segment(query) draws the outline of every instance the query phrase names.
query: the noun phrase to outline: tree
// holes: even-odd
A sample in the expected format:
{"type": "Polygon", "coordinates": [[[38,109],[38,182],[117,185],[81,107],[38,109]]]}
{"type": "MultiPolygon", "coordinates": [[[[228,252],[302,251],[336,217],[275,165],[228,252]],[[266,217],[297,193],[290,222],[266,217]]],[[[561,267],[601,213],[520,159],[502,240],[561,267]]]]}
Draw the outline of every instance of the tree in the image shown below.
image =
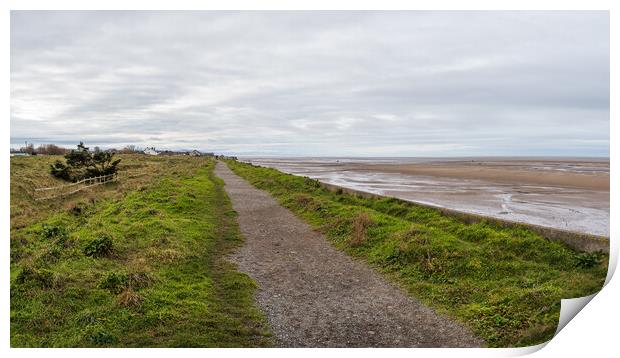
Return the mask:
{"type": "Polygon", "coordinates": [[[20,148],[20,152],[26,153],[32,155],[36,155],[36,152],[33,144],[31,142],[30,144],[28,144],[24,147],[22,147],[20,148]]]}
{"type": "Polygon", "coordinates": [[[53,144],[42,144],[36,149],[36,153],[38,154],[55,155],[62,155],[66,153],[68,149],[62,148],[53,144]]]}
{"type": "Polygon", "coordinates": [[[128,145],[126,146],[120,150],[120,153],[125,154],[129,154],[136,153],[140,151],[136,146],[137,145],[128,145]]]}
{"type": "Polygon", "coordinates": [[[70,181],[77,181],[85,178],[104,175],[112,174],[117,172],[117,166],[121,161],[120,159],[112,161],[115,153],[98,151],[93,153],[89,151],[89,148],[84,146],[83,142],[79,142],[76,150],[73,150],[65,155],[66,164],[58,160],[51,166],[51,174],[59,178],[70,181]]]}

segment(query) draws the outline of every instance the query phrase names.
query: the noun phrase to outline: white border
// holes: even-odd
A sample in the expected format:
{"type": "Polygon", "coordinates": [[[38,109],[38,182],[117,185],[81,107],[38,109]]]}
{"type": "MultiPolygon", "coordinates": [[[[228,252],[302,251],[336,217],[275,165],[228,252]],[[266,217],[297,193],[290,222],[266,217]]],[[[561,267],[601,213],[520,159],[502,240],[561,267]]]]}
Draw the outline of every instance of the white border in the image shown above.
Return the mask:
{"type": "MultiPolygon", "coordinates": [[[[180,9],[313,10],[324,9],[339,10],[372,9],[467,10],[611,10],[611,119],[617,112],[618,74],[616,70],[618,61],[618,5],[614,8],[616,2],[599,0],[579,1],[572,0],[558,1],[531,0],[511,1],[456,0],[432,1],[396,0],[391,1],[371,0],[346,1],[326,0],[250,0],[206,1],[175,0],[171,1],[87,0],[48,1],[42,0],[2,1],[3,11],[0,16],[1,44],[4,50],[2,75],[3,83],[1,89],[4,100],[0,102],[0,108],[6,119],[2,121],[4,135],[2,147],[8,149],[10,132],[9,83],[10,39],[9,10],[42,9],[163,9],[180,9]]],[[[391,349],[387,351],[375,349],[326,349],[319,351],[308,349],[285,350],[271,349],[254,350],[232,349],[207,350],[202,349],[164,350],[83,349],[34,351],[21,349],[9,349],[9,155],[0,156],[3,170],[0,176],[2,183],[2,225],[5,232],[0,276],[2,281],[2,348],[10,354],[18,356],[42,353],[51,357],[81,356],[85,354],[96,356],[149,354],[155,356],[165,356],[176,354],[196,356],[211,355],[246,355],[276,357],[293,355],[310,357],[317,354],[374,356],[380,354],[388,354],[392,357],[408,357],[413,354],[433,357],[449,355],[469,357],[509,356],[531,353],[542,347],[534,347],[522,349],[391,349]]],[[[617,349],[618,316],[620,297],[620,289],[617,279],[612,281],[552,340],[535,354],[540,357],[607,356],[617,349]]],[[[617,185],[618,179],[618,148],[615,144],[620,130],[617,120],[610,120],[611,149],[611,218],[620,217],[617,209],[618,195],[617,185]]],[[[619,222],[611,219],[612,257],[611,267],[615,268],[618,248],[614,239],[620,231],[619,222]]]]}

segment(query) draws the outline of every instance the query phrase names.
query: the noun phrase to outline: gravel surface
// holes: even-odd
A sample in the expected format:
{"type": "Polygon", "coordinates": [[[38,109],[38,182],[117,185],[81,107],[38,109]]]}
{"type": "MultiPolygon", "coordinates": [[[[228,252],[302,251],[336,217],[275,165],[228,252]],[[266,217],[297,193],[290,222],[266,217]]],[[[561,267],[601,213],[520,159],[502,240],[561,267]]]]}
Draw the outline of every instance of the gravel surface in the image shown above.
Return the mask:
{"type": "Polygon", "coordinates": [[[280,205],[266,192],[255,188],[231,171],[225,164],[218,162],[215,173],[226,182],[225,188],[238,215],[240,229],[245,238],[245,245],[233,257],[240,270],[253,278],[259,285],[256,297],[258,306],[265,312],[271,329],[277,340],[276,344],[281,347],[467,347],[484,345],[483,341],[473,335],[469,329],[447,318],[441,316],[387,281],[364,263],[355,260],[335,248],[322,236],[288,210],[280,205]]]}

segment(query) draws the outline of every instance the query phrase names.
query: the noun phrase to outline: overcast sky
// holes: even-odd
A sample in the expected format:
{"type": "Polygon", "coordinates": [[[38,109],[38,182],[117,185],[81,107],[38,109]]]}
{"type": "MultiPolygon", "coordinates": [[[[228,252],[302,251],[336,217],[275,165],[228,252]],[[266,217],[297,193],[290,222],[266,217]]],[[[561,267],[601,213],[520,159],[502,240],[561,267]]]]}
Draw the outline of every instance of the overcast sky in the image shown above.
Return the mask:
{"type": "Polygon", "coordinates": [[[11,12],[11,145],[20,146],[24,141],[71,146],[82,139],[89,146],[120,147],[129,144],[167,149],[197,149],[243,155],[378,156],[563,155],[576,156],[609,156],[609,17],[607,12],[79,12],[11,12]]]}

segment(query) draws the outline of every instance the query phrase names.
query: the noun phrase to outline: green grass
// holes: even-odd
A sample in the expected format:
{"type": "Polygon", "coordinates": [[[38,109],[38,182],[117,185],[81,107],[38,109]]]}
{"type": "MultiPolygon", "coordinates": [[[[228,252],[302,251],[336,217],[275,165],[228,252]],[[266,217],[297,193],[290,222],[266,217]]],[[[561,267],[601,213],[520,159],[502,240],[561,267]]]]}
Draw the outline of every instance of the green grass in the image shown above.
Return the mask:
{"type": "Polygon", "coordinates": [[[523,228],[501,228],[485,222],[468,224],[453,218],[443,216],[437,211],[390,198],[368,199],[322,189],[317,181],[302,177],[285,174],[274,169],[258,167],[233,161],[227,161],[231,169],[257,187],[268,191],[281,203],[324,234],[336,247],[365,260],[413,295],[438,311],[451,316],[469,326],[492,347],[525,346],[545,342],[553,336],[558,323],[561,299],[589,295],[601,289],[605,279],[608,255],[596,255],[592,259],[561,244],[547,240],[523,228]]]}
{"type": "MultiPolygon", "coordinates": [[[[140,181],[139,185],[118,190],[118,184],[104,185],[91,195],[97,195],[98,200],[84,202],[78,211],[71,206],[48,204],[50,208],[38,219],[34,211],[32,217],[22,218],[31,211],[26,210],[14,218],[21,223],[11,227],[11,347],[92,347],[105,346],[134,347],[246,347],[271,345],[271,339],[262,313],[254,307],[253,296],[257,285],[225,258],[236,247],[242,243],[231,205],[223,189],[223,182],[213,175],[214,162],[203,158],[159,159],[165,162],[167,169],[158,173],[162,176],[140,181]]],[[[19,158],[33,160],[20,166],[12,165],[12,181],[24,176],[49,158],[19,158]]],[[[26,194],[12,198],[12,211],[31,207],[26,194]]]]}
{"type": "Polygon", "coordinates": [[[125,192],[139,189],[147,185],[160,176],[173,174],[178,171],[185,170],[192,162],[176,157],[160,157],[135,154],[119,154],[114,157],[122,160],[119,165],[119,174],[123,180],[105,185],[92,187],[60,200],[51,200],[35,201],[33,193],[36,188],[60,186],[68,183],[49,174],[50,166],[55,160],[64,160],[63,156],[10,157],[10,219],[11,229],[20,229],[33,223],[39,222],[50,214],[83,205],[89,205],[97,201],[108,199],[120,199],[125,192]],[[127,178],[128,173],[131,177],[127,178]]]}

